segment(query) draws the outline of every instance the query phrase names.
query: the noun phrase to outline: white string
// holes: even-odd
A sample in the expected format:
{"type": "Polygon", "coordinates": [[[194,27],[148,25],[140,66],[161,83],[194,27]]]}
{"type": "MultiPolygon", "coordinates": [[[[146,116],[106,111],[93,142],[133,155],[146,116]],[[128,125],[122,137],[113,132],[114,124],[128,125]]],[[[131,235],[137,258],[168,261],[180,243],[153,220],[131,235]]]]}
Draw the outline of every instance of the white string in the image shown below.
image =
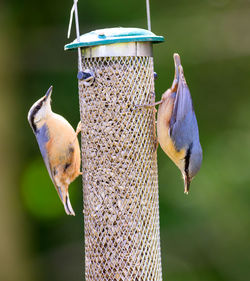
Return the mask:
{"type": "Polygon", "coordinates": [[[75,9],[75,7],[73,4],[70,15],[70,19],[68,29],[67,37],[69,40],[71,31],[72,25],[73,17],[75,9]]]}
{"type": "Polygon", "coordinates": [[[79,24],[78,15],[78,11],[77,4],[78,0],[74,0],[74,3],[75,17],[76,33],[77,37],[77,41],[80,42],[80,37],[79,24]]]}
{"type": "Polygon", "coordinates": [[[147,18],[148,30],[151,31],[151,26],[150,11],[150,5],[149,0],[146,0],[146,4],[147,14],[147,18]]]}
{"type": "MultiPolygon", "coordinates": [[[[80,38],[79,23],[78,14],[78,10],[77,6],[78,0],[74,0],[74,3],[71,10],[70,17],[69,25],[68,30],[67,38],[71,37],[70,36],[72,26],[73,16],[74,14],[75,16],[75,25],[76,29],[77,41],[80,42],[80,38]]],[[[78,49],[78,58],[79,68],[81,72],[82,70],[81,51],[80,47],[79,46],[78,49]]]]}
{"type": "MultiPolygon", "coordinates": [[[[80,35],[79,26],[78,11],[77,6],[78,0],[74,0],[74,3],[71,10],[70,17],[69,25],[68,30],[67,38],[71,37],[70,36],[72,26],[73,16],[74,14],[75,16],[75,23],[76,29],[77,41],[80,42],[80,35]]],[[[149,0],[146,0],[147,19],[148,29],[150,31],[151,31],[151,27],[150,10],[150,5],[149,0]]],[[[79,68],[81,72],[82,70],[81,51],[80,47],[79,46],[78,50],[78,54],[79,68]]]]}

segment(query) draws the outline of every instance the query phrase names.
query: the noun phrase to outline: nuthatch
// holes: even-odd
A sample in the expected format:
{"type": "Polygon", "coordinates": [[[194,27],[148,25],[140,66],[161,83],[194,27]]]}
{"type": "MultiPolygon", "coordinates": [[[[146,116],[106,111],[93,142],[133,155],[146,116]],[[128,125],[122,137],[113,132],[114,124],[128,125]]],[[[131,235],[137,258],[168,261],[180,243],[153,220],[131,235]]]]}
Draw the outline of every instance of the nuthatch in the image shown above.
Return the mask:
{"type": "Polygon", "coordinates": [[[64,206],[65,212],[69,215],[75,215],[75,214],[70,202],[68,190],[69,185],[75,178],[81,174],[80,169],[80,149],[77,137],[78,134],[81,130],[81,123],[79,122],[76,133],[67,120],[61,116],[51,111],[51,96],[53,87],[51,86],[48,90],[45,96],[44,96],[34,103],[28,113],[28,120],[33,131],[37,139],[38,144],[48,172],[53,183],[64,206]]]}
{"type": "Polygon", "coordinates": [[[198,125],[192,103],[190,92],[185,79],[183,69],[181,65],[180,57],[178,54],[174,54],[175,72],[175,77],[172,86],[162,96],[161,101],[148,106],[153,106],[160,104],[159,106],[157,120],[157,136],[159,144],[163,150],[178,167],[181,171],[184,181],[184,193],[188,194],[191,181],[199,170],[202,162],[202,150],[199,139],[198,125]]]}

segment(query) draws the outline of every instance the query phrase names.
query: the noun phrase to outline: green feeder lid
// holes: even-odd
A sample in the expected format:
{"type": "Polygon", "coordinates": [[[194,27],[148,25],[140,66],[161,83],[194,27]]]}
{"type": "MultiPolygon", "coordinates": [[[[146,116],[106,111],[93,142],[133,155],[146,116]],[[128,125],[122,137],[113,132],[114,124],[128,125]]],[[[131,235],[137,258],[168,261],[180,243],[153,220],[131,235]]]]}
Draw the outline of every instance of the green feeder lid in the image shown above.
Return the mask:
{"type": "Polygon", "coordinates": [[[156,43],[163,42],[165,37],[161,36],[158,36],[151,32],[151,31],[138,28],[126,28],[118,27],[116,28],[111,28],[101,29],[89,32],[80,36],[80,42],[78,42],[76,38],[72,43],[65,45],[64,49],[67,50],[74,49],[80,47],[88,47],[100,45],[104,45],[117,43],[132,42],[142,42],[144,41],[156,43]]]}

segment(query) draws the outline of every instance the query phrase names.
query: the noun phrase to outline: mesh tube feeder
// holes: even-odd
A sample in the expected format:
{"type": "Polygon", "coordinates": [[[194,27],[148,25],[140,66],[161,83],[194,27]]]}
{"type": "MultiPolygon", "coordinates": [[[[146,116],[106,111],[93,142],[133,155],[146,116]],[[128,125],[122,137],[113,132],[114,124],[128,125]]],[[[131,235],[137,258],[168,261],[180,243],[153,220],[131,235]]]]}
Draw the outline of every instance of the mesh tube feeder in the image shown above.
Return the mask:
{"type": "Polygon", "coordinates": [[[117,281],[142,280],[162,281],[159,223],[158,179],[157,158],[155,143],[155,110],[135,109],[139,105],[148,104],[154,102],[154,73],[152,43],[160,42],[165,39],[147,30],[135,28],[112,28],[93,31],[83,35],[77,40],[65,46],[65,50],[81,48],[81,67],[83,71],[93,73],[95,79],[90,83],[86,83],[79,74],[79,92],[80,110],[82,125],[82,157],[84,208],[85,245],[85,280],[113,280],[117,281]]]}

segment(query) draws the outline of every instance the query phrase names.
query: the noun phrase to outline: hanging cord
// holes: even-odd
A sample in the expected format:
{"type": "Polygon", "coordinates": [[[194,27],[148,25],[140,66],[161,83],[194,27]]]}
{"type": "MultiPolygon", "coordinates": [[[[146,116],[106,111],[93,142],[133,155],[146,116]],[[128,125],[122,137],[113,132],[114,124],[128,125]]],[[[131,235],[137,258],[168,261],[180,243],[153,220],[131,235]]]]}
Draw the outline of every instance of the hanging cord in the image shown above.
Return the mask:
{"type": "MultiPolygon", "coordinates": [[[[79,26],[78,11],[77,4],[78,0],[74,0],[74,3],[71,10],[70,17],[69,25],[68,30],[67,38],[71,37],[70,36],[72,26],[73,16],[74,14],[75,16],[75,23],[77,39],[78,43],[80,43],[80,35],[79,26]]],[[[79,46],[78,49],[78,59],[79,69],[80,71],[84,70],[82,68],[81,54],[81,50],[79,46]]]]}
{"type": "Polygon", "coordinates": [[[150,11],[150,5],[149,0],[146,0],[146,4],[147,14],[147,18],[148,30],[151,31],[151,26],[150,11]]]}

